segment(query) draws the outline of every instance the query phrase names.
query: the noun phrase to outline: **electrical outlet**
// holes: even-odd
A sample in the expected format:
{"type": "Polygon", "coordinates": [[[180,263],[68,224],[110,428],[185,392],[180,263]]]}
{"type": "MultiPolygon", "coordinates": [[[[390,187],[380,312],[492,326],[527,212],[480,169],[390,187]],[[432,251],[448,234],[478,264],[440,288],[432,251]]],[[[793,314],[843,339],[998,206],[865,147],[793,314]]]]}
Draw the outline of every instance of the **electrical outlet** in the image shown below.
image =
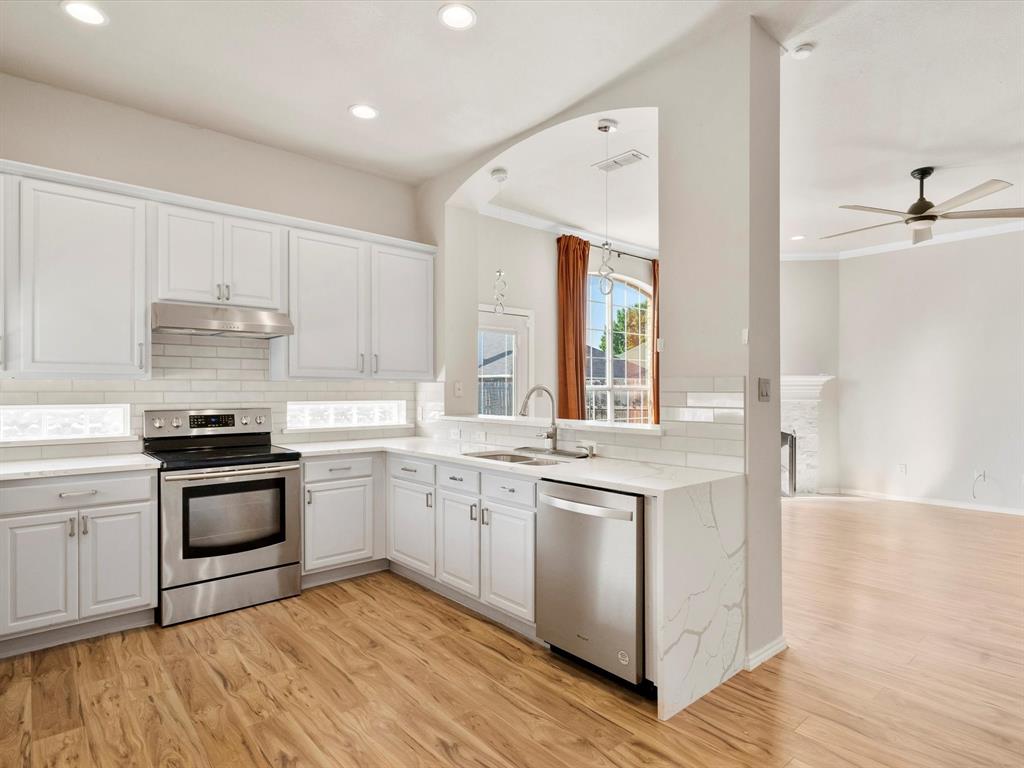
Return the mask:
{"type": "Polygon", "coordinates": [[[453,386],[454,388],[454,397],[462,397],[464,393],[463,381],[455,381],[453,386]]]}
{"type": "Polygon", "coordinates": [[[897,464],[897,471],[900,475],[907,476],[908,472],[908,467],[906,463],[897,464]]]}
{"type": "Polygon", "coordinates": [[[987,471],[984,469],[975,469],[973,476],[973,481],[987,482],[987,471]]]}

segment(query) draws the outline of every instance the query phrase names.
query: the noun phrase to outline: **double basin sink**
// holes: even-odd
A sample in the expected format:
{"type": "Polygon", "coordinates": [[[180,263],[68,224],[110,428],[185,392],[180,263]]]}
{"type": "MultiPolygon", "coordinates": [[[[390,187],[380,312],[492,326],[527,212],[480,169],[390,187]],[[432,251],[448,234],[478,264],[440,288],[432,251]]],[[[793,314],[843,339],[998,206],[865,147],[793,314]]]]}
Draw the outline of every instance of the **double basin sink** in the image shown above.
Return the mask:
{"type": "Polygon", "coordinates": [[[552,466],[587,457],[586,452],[549,449],[540,449],[529,447],[523,447],[510,450],[498,450],[464,453],[465,456],[525,466],[552,466]]]}

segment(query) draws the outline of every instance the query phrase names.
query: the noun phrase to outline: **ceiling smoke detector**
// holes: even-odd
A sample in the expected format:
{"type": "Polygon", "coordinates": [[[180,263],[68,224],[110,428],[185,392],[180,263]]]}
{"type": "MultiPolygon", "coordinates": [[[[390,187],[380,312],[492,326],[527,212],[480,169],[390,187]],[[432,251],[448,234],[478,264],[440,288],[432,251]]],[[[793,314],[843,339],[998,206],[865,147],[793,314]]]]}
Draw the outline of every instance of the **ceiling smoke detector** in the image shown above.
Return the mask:
{"type": "Polygon", "coordinates": [[[508,178],[508,171],[503,167],[495,167],[490,172],[490,178],[499,183],[505,182],[508,178]]]}
{"type": "Polygon", "coordinates": [[[792,52],[792,57],[797,60],[805,60],[811,56],[815,49],[815,43],[804,43],[797,46],[792,52]]]}
{"type": "Polygon", "coordinates": [[[598,121],[597,129],[603,133],[615,133],[618,129],[618,121],[608,118],[604,118],[598,121]]]}
{"type": "Polygon", "coordinates": [[[615,171],[626,166],[634,164],[648,158],[648,156],[638,150],[632,149],[620,154],[595,163],[592,167],[607,172],[615,171]]]}

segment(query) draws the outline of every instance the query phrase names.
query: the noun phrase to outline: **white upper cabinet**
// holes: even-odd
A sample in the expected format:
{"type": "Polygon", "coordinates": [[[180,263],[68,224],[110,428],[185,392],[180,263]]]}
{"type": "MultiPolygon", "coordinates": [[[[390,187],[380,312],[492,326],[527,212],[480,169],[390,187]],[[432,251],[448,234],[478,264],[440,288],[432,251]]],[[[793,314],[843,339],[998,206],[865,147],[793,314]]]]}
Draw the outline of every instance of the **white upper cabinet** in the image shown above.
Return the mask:
{"type": "Polygon", "coordinates": [[[226,218],[224,222],[224,270],[225,300],[232,304],[275,309],[281,307],[281,227],[244,219],[226,218]]]}
{"type": "Polygon", "coordinates": [[[281,227],[257,221],[230,217],[199,210],[162,204],[157,207],[157,298],[163,300],[202,302],[277,309],[281,306],[282,291],[281,250],[281,227]]]}
{"type": "Polygon", "coordinates": [[[221,216],[197,210],[166,205],[158,205],[158,298],[168,300],[215,302],[223,299],[223,222],[221,216]]]}
{"type": "Polygon", "coordinates": [[[146,341],[149,333],[145,291],[146,240],[144,200],[35,180],[22,180],[20,202],[20,335],[18,372],[33,375],[83,375],[97,377],[140,377],[146,374],[146,341]]]}
{"type": "Polygon", "coordinates": [[[430,254],[384,246],[374,245],[372,255],[372,324],[373,374],[378,378],[428,380],[433,378],[433,258],[430,254]]]}
{"type": "Polygon", "coordinates": [[[289,307],[296,333],[287,339],[288,361],[288,376],[299,378],[350,378],[368,375],[371,364],[366,347],[369,316],[368,264],[369,246],[361,241],[291,229],[289,249],[289,307]]]}

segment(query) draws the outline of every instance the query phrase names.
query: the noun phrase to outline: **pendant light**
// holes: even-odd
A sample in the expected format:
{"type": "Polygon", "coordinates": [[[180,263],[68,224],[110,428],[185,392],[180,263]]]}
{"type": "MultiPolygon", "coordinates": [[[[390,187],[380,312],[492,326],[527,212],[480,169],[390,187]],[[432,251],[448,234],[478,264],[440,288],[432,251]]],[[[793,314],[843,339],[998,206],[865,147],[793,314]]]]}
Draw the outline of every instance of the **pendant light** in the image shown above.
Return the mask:
{"type": "MultiPolygon", "coordinates": [[[[609,205],[608,171],[604,171],[605,175],[605,187],[604,191],[605,203],[605,239],[601,246],[601,265],[598,270],[600,278],[599,288],[602,294],[606,296],[611,294],[613,289],[612,277],[615,273],[610,263],[612,252],[609,237],[608,215],[609,205]]],[[[597,130],[605,134],[605,162],[610,158],[610,134],[616,131],[618,126],[617,121],[607,118],[599,120],[597,130]]]]}
{"type": "MultiPolygon", "coordinates": [[[[508,287],[508,282],[505,278],[505,273],[502,268],[498,268],[495,273],[495,279],[493,285],[493,293],[494,302],[493,313],[499,315],[504,314],[505,309],[504,305],[505,293],[508,287]]],[[[492,179],[498,182],[499,190],[494,199],[498,201],[504,184],[508,177],[508,170],[502,167],[497,167],[491,170],[490,175],[492,179]]]]}

